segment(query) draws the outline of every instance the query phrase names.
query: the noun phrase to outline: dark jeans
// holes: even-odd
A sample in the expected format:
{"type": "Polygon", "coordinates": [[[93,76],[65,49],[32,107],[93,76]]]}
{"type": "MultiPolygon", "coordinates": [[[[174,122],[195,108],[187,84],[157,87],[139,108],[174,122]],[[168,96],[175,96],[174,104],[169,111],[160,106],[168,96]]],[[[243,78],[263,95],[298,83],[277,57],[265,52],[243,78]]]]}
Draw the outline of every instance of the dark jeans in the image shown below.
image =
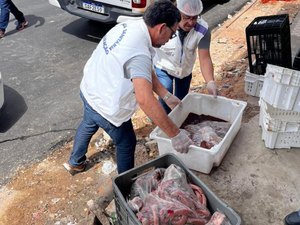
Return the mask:
{"type": "Polygon", "coordinates": [[[11,12],[15,17],[18,22],[21,23],[25,21],[25,18],[22,12],[18,10],[18,9],[11,0],[0,0],[0,29],[4,31],[5,31],[8,25],[9,19],[9,13],[11,12]]]}
{"type": "Polygon", "coordinates": [[[88,146],[92,136],[96,133],[99,128],[101,128],[111,137],[114,144],[116,148],[116,157],[117,163],[118,173],[124,172],[134,167],[134,158],[136,143],[136,138],[135,134],[131,120],[124,122],[121,126],[117,127],[112,124],[104,118],[98,113],[94,110],[90,106],[85,99],[81,93],[81,95],[84,105],[84,114],[83,119],[80,124],[77,130],[75,137],[73,149],[69,161],[70,164],[74,166],[81,165],[86,159],[85,155],[87,152],[88,146]]]}
{"type": "MultiPolygon", "coordinates": [[[[170,75],[165,71],[157,68],[155,68],[155,71],[159,80],[162,84],[169,92],[173,94],[181,100],[188,94],[192,77],[192,74],[182,79],[177,78],[170,75]],[[173,85],[174,87],[175,90],[173,90],[173,85]]],[[[165,103],[161,98],[159,100],[161,104],[167,113],[169,113],[171,110],[165,103]]]]}

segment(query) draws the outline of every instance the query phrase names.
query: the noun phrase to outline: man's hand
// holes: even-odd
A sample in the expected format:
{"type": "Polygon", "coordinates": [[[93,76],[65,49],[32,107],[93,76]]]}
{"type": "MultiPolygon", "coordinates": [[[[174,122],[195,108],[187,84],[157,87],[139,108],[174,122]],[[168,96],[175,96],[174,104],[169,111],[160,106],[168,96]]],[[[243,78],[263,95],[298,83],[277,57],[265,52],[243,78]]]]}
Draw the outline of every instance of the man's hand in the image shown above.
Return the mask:
{"type": "Polygon", "coordinates": [[[181,103],[181,100],[175,96],[168,92],[164,98],[163,99],[170,109],[174,109],[177,105],[181,103]]]}
{"type": "Polygon", "coordinates": [[[207,85],[208,92],[216,98],[217,96],[217,86],[215,82],[215,81],[212,80],[208,82],[207,85]]]}
{"type": "Polygon", "coordinates": [[[180,129],[180,131],[175,137],[171,138],[172,147],[178,152],[183,153],[187,153],[189,149],[188,149],[191,144],[193,144],[193,142],[188,136],[184,130],[180,129]]]}

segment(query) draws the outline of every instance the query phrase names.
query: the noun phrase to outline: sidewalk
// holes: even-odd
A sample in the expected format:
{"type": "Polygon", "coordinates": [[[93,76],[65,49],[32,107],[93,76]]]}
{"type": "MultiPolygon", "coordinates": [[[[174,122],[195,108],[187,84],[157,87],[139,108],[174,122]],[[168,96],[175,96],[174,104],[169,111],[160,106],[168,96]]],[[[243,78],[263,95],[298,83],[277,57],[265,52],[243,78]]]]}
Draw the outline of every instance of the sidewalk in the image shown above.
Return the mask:
{"type": "Polygon", "coordinates": [[[292,55],[293,59],[297,53],[300,49],[300,13],[298,13],[294,21],[291,25],[291,41],[292,55]]]}
{"type": "MultiPolygon", "coordinates": [[[[299,177],[300,169],[300,148],[267,150],[261,137],[261,129],[259,126],[259,114],[247,123],[243,124],[238,134],[225,157],[221,166],[216,169],[209,175],[204,175],[198,172],[198,176],[222,199],[238,212],[245,224],[252,224],[263,225],[267,224],[282,225],[284,217],[291,212],[300,209],[300,181],[299,177]]],[[[294,57],[300,47],[300,14],[299,11],[291,26],[292,56],[294,57]]],[[[248,103],[257,104],[258,98],[249,96],[248,103]]]]}

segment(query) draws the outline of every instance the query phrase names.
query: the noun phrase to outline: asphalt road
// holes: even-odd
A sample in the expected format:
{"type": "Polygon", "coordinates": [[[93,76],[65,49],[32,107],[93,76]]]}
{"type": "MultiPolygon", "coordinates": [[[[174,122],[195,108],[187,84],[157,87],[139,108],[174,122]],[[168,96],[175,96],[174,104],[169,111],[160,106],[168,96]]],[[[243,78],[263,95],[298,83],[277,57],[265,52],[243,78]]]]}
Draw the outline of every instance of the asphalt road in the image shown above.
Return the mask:
{"type": "MultiPolygon", "coordinates": [[[[18,168],[25,167],[46,157],[54,150],[73,137],[82,116],[82,105],[79,95],[79,86],[82,76],[83,67],[98,43],[111,26],[100,24],[70,15],[64,11],[49,4],[47,0],[28,0],[24,1],[14,0],[15,4],[25,15],[29,23],[29,27],[19,33],[15,29],[15,18],[11,15],[5,38],[0,40],[0,69],[4,81],[5,105],[0,114],[0,187],[8,182],[18,168]]],[[[221,22],[240,8],[248,1],[244,0],[216,1],[206,0],[204,4],[205,8],[203,16],[208,22],[212,28],[221,22]]]]}

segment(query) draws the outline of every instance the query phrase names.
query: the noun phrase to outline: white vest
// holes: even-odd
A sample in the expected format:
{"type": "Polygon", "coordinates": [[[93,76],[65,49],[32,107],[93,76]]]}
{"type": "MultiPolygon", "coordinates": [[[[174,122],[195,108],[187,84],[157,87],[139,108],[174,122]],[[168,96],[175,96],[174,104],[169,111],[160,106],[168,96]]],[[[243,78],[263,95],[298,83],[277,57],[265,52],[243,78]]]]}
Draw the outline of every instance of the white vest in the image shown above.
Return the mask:
{"type": "Polygon", "coordinates": [[[150,36],[146,25],[142,19],[135,21],[131,21],[119,24],[110,30],[97,46],[92,55],[85,65],[83,78],[81,82],[80,88],[83,95],[91,107],[107,120],[116,126],[120,126],[124,122],[128,121],[137,109],[137,104],[133,85],[131,80],[125,78],[123,65],[131,58],[138,55],[144,55],[151,58],[151,52],[153,53],[150,36]]]}
{"type": "Polygon", "coordinates": [[[194,66],[197,54],[198,45],[200,41],[206,33],[208,29],[208,24],[204,20],[200,18],[195,26],[187,35],[184,40],[183,45],[182,46],[177,30],[177,37],[169,40],[167,43],[158,49],[155,49],[156,53],[154,60],[154,65],[159,68],[168,72],[168,74],[181,79],[191,74],[194,66]]]}

